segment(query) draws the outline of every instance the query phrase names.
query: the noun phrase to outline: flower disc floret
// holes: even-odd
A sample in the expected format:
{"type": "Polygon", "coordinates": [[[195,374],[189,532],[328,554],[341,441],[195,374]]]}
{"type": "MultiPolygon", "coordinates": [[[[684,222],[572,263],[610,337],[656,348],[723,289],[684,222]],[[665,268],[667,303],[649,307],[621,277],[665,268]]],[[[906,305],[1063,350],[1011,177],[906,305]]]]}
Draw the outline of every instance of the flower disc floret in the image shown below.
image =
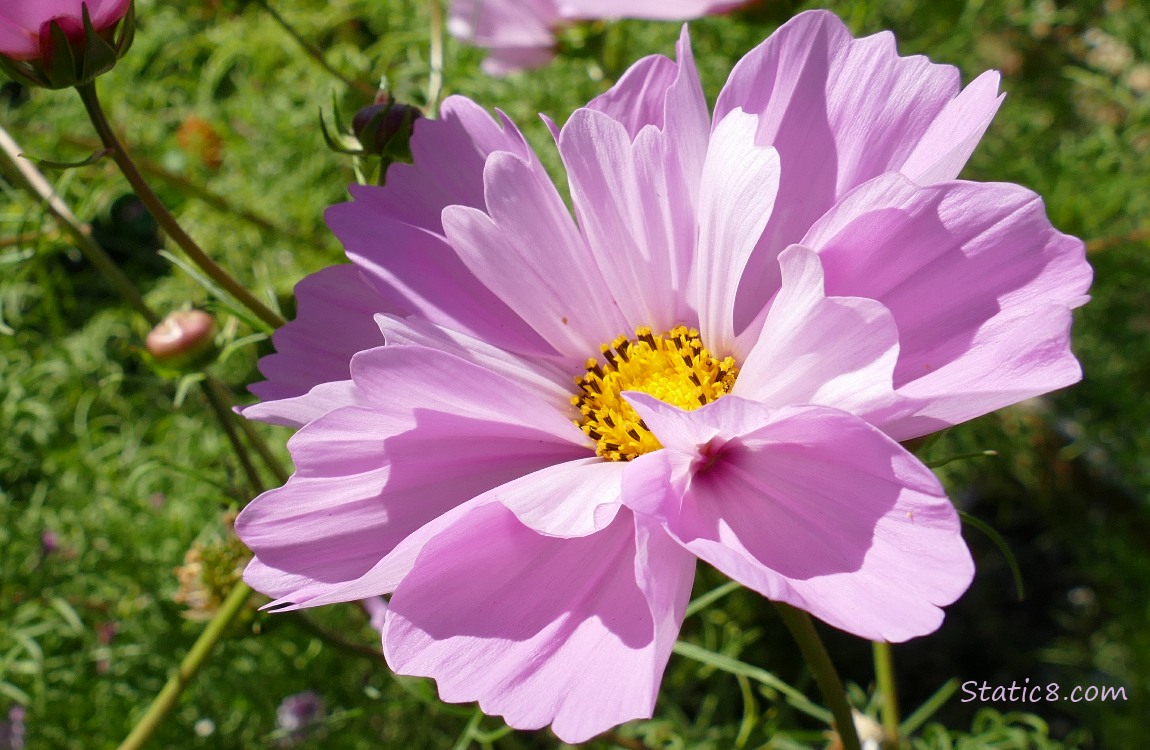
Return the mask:
{"type": "Polygon", "coordinates": [[[637,328],[634,340],[622,335],[601,347],[604,363],[591,357],[586,362],[587,373],[574,379],[581,392],[570,400],[582,415],[575,423],[595,441],[597,454],[609,460],[626,461],[661,448],[660,442],[621,394],[626,391],[641,391],[684,410],[694,410],[730,392],[738,373],[733,357],[717,358],[703,344],[697,329],[678,326],[656,337],[648,327],[637,328]]]}

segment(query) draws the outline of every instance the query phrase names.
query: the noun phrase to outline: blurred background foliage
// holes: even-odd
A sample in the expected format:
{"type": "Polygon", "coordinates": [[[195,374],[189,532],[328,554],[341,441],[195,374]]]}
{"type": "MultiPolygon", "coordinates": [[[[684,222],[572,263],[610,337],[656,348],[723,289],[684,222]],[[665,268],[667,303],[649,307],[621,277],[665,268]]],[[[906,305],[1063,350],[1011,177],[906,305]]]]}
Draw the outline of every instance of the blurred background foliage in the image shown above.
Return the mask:
{"type": "MultiPolygon", "coordinates": [[[[795,12],[817,4],[834,9],[858,35],[893,29],[902,51],[957,65],[967,82],[987,67],[1002,70],[1008,97],[964,176],[1022,183],[1043,195],[1055,226],[1087,240],[1096,274],[1092,301],[1077,316],[1075,342],[1087,376],[1079,386],[952,430],[926,450],[930,460],[982,449],[999,453],[939,469],[956,503],[1005,536],[1023,573],[1027,597],[1019,602],[1005,556],[978,529],[966,529],[978,563],[977,579],[938,634],[894,649],[905,714],[950,680],[989,682],[1125,687],[1126,701],[986,705],[951,694],[913,740],[913,748],[1141,748],[1150,704],[1150,453],[1148,243],[1150,202],[1150,6],[1130,1],[974,0],[876,0],[818,3],[767,0],[743,12],[690,25],[706,93],[713,99],[734,62],[795,12]]],[[[226,580],[233,557],[226,514],[250,499],[234,458],[196,390],[154,374],[139,356],[144,327],[80,258],[43,208],[0,181],[0,748],[103,748],[121,740],[201,629],[193,601],[211,607],[211,592],[192,591],[205,568],[226,580]]],[[[259,3],[237,0],[138,1],[139,29],[133,50],[100,84],[109,113],[191,235],[262,296],[291,314],[291,288],[303,275],[342,258],[321,217],[355,178],[351,160],[326,149],[317,119],[333,102],[347,121],[385,76],[400,101],[426,103],[430,26],[426,3],[409,0],[270,0],[351,86],[313,61],[259,3]]],[[[560,744],[548,732],[507,733],[498,720],[437,701],[431,682],[392,677],[377,654],[377,638],[357,604],[292,615],[247,614],[225,640],[154,742],[154,747],[545,748],[560,744]]],[[[672,53],[678,25],[630,21],[584,24],[562,34],[560,57],[548,67],[497,81],[477,71],[482,52],[447,41],[443,89],[502,109],[523,126],[550,168],[559,167],[539,111],[561,121],[645,53],[672,53]]],[[[676,655],[666,677],[657,716],[587,746],[715,749],[823,747],[827,740],[815,723],[760,684],[676,655]]],[[[50,175],[59,191],[162,311],[194,303],[217,314],[223,343],[251,341],[248,325],[188,274],[155,254],[164,242],[107,162],[50,175]]],[[[761,598],[739,590],[686,621],[685,640],[765,669],[814,694],[782,626],[761,598]]],[[[27,90],[6,82],[0,90],[0,120],[29,154],[58,161],[83,159],[98,147],[75,94],[27,90]]],[[[874,707],[869,644],[823,629],[858,708],[874,707]]],[[[238,391],[258,377],[254,360],[269,344],[257,334],[258,346],[232,346],[213,369],[238,391]]],[[[288,431],[259,427],[280,450],[288,431]]],[[[723,583],[705,570],[697,594],[723,583]]]]}

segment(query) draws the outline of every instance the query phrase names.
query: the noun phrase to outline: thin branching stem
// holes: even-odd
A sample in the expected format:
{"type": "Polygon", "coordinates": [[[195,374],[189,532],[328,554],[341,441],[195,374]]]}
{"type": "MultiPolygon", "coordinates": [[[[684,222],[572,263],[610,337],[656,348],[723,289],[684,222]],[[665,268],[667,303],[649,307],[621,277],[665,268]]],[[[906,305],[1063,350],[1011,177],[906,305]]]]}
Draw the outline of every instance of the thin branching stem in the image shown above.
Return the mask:
{"type": "Polygon", "coordinates": [[[263,487],[263,483],[245,446],[241,440],[234,421],[234,414],[230,411],[228,403],[222,394],[208,382],[201,383],[203,393],[223,430],[239,462],[247,480],[248,490],[252,496],[259,494],[263,487]]]}
{"type": "Polygon", "coordinates": [[[257,4],[272,17],[275,22],[299,45],[306,55],[318,64],[326,71],[348,87],[369,98],[374,97],[376,92],[373,87],[361,81],[348,77],[332,66],[326,59],[323,53],[318,47],[308,40],[292,25],[266,0],[256,0],[257,4]]]}
{"type": "MultiPolygon", "coordinates": [[[[267,442],[248,419],[241,418],[236,421],[261,459],[262,463],[272,474],[281,485],[289,479],[289,473],[280,461],[272,452],[267,442]]],[[[235,405],[236,401],[230,390],[224,383],[210,373],[207,377],[206,387],[215,389],[227,399],[229,407],[235,405]]]]}

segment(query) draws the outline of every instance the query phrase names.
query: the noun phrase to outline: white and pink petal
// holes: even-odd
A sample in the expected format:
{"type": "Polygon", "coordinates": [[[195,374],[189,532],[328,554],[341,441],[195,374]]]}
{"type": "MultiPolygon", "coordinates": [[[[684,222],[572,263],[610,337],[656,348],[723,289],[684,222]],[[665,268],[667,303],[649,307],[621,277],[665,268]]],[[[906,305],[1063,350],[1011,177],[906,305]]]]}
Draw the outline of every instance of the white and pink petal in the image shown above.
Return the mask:
{"type": "Polygon", "coordinates": [[[779,256],[783,286],[773,300],[759,334],[741,361],[740,370],[732,394],[776,408],[790,405],[815,404],[841,409],[868,419],[888,418],[907,409],[893,389],[893,374],[899,351],[899,331],[894,318],[880,302],[860,297],[828,297],[824,290],[824,271],[817,253],[795,244],[779,256]]]}
{"type": "MultiPolygon", "coordinates": [[[[1084,303],[1092,277],[1082,242],[1052,228],[1039,196],[1021,187],[1002,183],[949,182],[923,187],[898,174],[888,174],[857,188],[813,227],[802,242],[819,253],[825,270],[827,294],[868,297],[884,304],[898,325],[900,351],[893,382],[901,394],[918,399],[946,399],[948,407],[928,411],[958,423],[1020,400],[1068,385],[1081,376],[1069,344],[1069,310],[1084,303]]],[[[920,420],[914,423],[878,424],[900,440],[946,425],[920,420]]]]}
{"type": "Polygon", "coordinates": [[[778,151],[768,146],[755,145],[759,118],[735,108],[715,125],[704,164],[698,211],[698,239],[695,277],[700,331],[707,346],[717,353],[731,351],[735,343],[735,311],[736,293],[747,263],[775,209],[780,182],[780,164],[778,151]]]}
{"type": "Polygon", "coordinates": [[[451,206],[443,211],[444,228],[452,245],[475,281],[500,299],[561,355],[581,358],[627,329],[627,322],[584,239],[545,170],[536,158],[525,159],[505,151],[489,156],[485,169],[486,211],[464,206],[451,206]]]}
{"type": "Polygon", "coordinates": [[[782,164],[779,204],[749,264],[740,292],[736,329],[748,323],[758,311],[760,301],[778,289],[776,255],[789,245],[800,241],[806,230],[845,193],[880,174],[901,169],[913,157],[909,169],[917,179],[953,177],[994,113],[998,100],[987,92],[992,79],[980,78],[959,104],[951,104],[959,95],[959,72],[951,66],[934,64],[922,56],[899,57],[889,31],[855,40],[840,19],[825,11],[809,11],[796,16],[738,63],[716,102],[716,122],[735,107],[760,115],[759,143],[777,148],[782,164]]]}

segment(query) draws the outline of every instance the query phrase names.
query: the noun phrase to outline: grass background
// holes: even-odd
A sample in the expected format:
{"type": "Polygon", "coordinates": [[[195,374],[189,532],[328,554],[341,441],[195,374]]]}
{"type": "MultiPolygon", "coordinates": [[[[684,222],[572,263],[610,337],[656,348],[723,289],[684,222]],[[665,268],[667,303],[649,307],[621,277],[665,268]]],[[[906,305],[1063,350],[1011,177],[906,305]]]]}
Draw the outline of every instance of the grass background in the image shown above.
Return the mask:
{"type": "MultiPolygon", "coordinates": [[[[1002,532],[1019,560],[1028,591],[1018,602],[1004,557],[978,530],[966,530],[979,567],[975,582],[936,635],[895,649],[902,703],[911,710],[948,679],[1124,686],[1126,702],[984,706],[950,698],[915,747],[1140,747],[1150,709],[1150,473],[1147,228],[1150,223],[1150,26],[1150,11],[1140,3],[1030,0],[792,2],[769,0],[744,13],[694,22],[690,30],[707,94],[713,100],[733,63],[797,10],[818,5],[834,9],[860,35],[891,28],[901,50],[959,66],[966,82],[988,67],[1002,70],[1008,99],[963,176],[1022,183],[1044,195],[1054,225],[1088,240],[1096,273],[1093,301],[1078,314],[1074,339],[1087,376],[1074,388],[952,430],[930,449],[930,458],[992,448],[1000,456],[951,464],[940,471],[956,503],[1002,532]]],[[[144,327],[83,262],[40,206],[0,182],[0,748],[11,707],[24,706],[27,748],[104,748],[121,740],[201,629],[177,600],[176,569],[192,546],[227,538],[223,514],[250,499],[235,460],[198,393],[152,371],[139,355],[144,327]]],[[[368,101],[308,58],[269,14],[253,3],[194,0],[178,4],[138,0],[139,28],[132,52],[99,84],[110,116],[141,159],[170,177],[153,182],[193,236],[259,294],[291,311],[291,288],[304,274],[340,260],[341,250],[322,224],[322,209],[345,198],[352,162],[324,147],[317,112],[335,102],[345,118],[368,101]],[[179,181],[210,189],[217,206],[179,181]]],[[[233,629],[154,742],[154,747],[547,748],[560,744],[547,732],[502,734],[500,721],[438,702],[430,682],[395,678],[371,652],[377,641],[360,608],[350,604],[298,616],[249,614],[233,629]],[[288,736],[276,722],[282,699],[307,689],[321,696],[325,714],[304,736],[288,736]]],[[[444,93],[463,93],[516,119],[552,168],[557,165],[538,111],[561,121],[644,53],[672,53],[678,25],[631,21],[580,26],[562,35],[562,56],[546,68],[497,81],[477,71],[482,52],[447,41],[444,93]]],[[[817,747],[826,743],[817,726],[748,681],[674,656],[655,719],[626,726],[620,734],[660,748],[817,747]]],[[[427,82],[429,25],[425,4],[411,0],[280,0],[276,6],[343,74],[371,87],[385,74],[398,97],[421,105],[427,82]]],[[[157,258],[146,220],[117,204],[127,189],[109,162],[50,176],[77,214],[103,230],[102,238],[161,311],[192,303],[217,313],[225,341],[243,342],[252,330],[187,274],[157,258]]],[[[759,597],[739,591],[686,622],[684,639],[772,671],[815,694],[781,626],[759,597]]],[[[0,120],[30,154],[56,160],[83,159],[97,144],[72,92],[25,91],[3,87],[0,120]]],[[[830,646],[861,707],[874,695],[868,645],[824,628],[830,646]]],[[[232,347],[214,369],[238,391],[254,379],[262,343],[232,347]]],[[[279,451],[289,432],[260,426],[279,451]]],[[[710,572],[700,576],[699,593],[722,582],[710,572]]]]}

